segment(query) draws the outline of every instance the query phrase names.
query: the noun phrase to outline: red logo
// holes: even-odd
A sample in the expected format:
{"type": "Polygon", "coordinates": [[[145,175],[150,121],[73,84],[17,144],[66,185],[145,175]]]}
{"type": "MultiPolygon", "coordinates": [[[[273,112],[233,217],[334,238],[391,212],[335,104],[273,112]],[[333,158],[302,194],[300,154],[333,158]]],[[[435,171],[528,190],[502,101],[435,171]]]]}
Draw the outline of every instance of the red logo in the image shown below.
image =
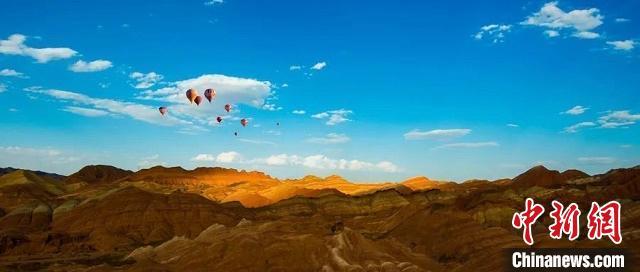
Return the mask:
{"type": "Polygon", "coordinates": [[[544,212],[544,207],[539,204],[534,204],[533,199],[527,197],[525,204],[525,211],[519,213],[515,213],[512,220],[512,224],[514,228],[519,229],[523,228],[523,232],[522,236],[524,241],[529,245],[533,244],[532,230],[532,226],[537,220],[544,212]]]}
{"type": "MultiPolygon", "coordinates": [[[[588,238],[592,240],[600,239],[604,236],[608,236],[610,240],[616,244],[620,244],[622,240],[620,220],[621,204],[616,201],[611,201],[601,206],[595,202],[592,203],[591,208],[588,214],[588,238]]],[[[555,200],[551,202],[553,209],[549,215],[553,219],[553,223],[548,227],[550,237],[554,239],[561,239],[563,234],[567,235],[569,240],[574,240],[578,238],[580,234],[580,226],[579,219],[581,212],[577,204],[573,202],[565,208],[562,203],[555,200]]],[[[534,244],[532,233],[532,226],[545,211],[542,205],[534,203],[533,199],[527,198],[525,202],[525,211],[518,213],[517,211],[512,218],[512,226],[517,229],[523,229],[522,237],[524,241],[528,246],[534,244]]]]}
{"type": "Polygon", "coordinates": [[[604,236],[608,236],[613,243],[618,244],[622,241],[620,222],[620,214],[621,206],[619,202],[615,201],[611,201],[601,206],[594,202],[592,204],[588,216],[588,238],[592,240],[596,239],[600,239],[604,236]]]}
{"type": "Polygon", "coordinates": [[[581,212],[577,204],[572,203],[565,209],[562,203],[554,200],[552,203],[553,209],[550,213],[550,217],[554,220],[554,223],[549,226],[550,237],[556,239],[561,239],[563,233],[568,235],[569,239],[573,241],[579,237],[580,230],[579,227],[579,219],[581,212]]]}

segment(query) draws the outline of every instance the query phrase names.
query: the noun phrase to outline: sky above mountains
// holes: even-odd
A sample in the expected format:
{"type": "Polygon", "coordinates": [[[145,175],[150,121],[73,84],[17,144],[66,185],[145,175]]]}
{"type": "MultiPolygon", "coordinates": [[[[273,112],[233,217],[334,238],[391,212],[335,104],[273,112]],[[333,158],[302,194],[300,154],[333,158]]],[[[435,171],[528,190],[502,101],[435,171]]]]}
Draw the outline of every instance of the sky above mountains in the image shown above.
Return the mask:
{"type": "Polygon", "coordinates": [[[16,1],[4,3],[0,13],[4,23],[0,27],[0,165],[36,169],[68,174],[87,164],[108,164],[132,170],[158,165],[190,167],[219,166],[261,170],[282,178],[312,174],[321,175],[338,174],[357,181],[399,180],[418,175],[450,180],[511,177],[538,163],[557,169],[578,168],[593,174],[613,168],[640,165],[640,22],[638,1],[535,1],[445,2],[363,3],[355,1],[265,1],[208,0],[202,1],[102,1],[80,2],[16,1]],[[216,88],[217,98],[194,107],[183,95],[187,88],[216,88]],[[162,117],[157,109],[165,105],[170,112],[162,117]],[[250,120],[246,128],[239,125],[241,117],[250,120]],[[223,110],[226,103],[234,105],[230,114],[223,110]],[[225,119],[220,125],[215,120],[218,115],[225,119]]]}

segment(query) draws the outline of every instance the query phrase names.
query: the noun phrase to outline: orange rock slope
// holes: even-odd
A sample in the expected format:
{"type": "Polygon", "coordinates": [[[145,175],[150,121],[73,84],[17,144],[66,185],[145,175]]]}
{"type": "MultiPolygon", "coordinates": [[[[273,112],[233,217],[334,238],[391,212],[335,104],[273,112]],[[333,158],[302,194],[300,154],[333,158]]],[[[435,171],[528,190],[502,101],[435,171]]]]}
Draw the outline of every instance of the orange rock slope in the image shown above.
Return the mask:
{"type": "Polygon", "coordinates": [[[396,188],[408,185],[409,190],[420,190],[436,188],[440,183],[431,181],[426,178],[416,178],[400,184],[392,183],[376,183],[372,184],[352,183],[338,176],[329,176],[325,178],[310,176],[292,180],[279,180],[260,172],[254,171],[248,172],[222,168],[197,168],[190,171],[178,167],[168,168],[158,166],[133,173],[108,166],[88,166],[66,179],[74,193],[92,195],[97,187],[102,189],[115,186],[135,186],[145,190],[167,193],[177,191],[195,193],[215,201],[224,203],[237,201],[246,207],[259,207],[297,196],[310,197],[318,197],[337,192],[349,195],[357,195],[369,193],[388,188],[396,188]],[[108,179],[111,183],[104,181],[108,179]]]}

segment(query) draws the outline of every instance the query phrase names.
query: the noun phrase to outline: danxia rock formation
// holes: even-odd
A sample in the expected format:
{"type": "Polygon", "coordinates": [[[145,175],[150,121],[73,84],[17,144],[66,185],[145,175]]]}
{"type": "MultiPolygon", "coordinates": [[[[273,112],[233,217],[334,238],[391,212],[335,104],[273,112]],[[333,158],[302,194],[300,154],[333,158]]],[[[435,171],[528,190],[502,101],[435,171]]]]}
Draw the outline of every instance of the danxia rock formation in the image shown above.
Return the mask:
{"type": "MultiPolygon", "coordinates": [[[[510,226],[513,213],[523,210],[524,200],[530,197],[550,210],[553,199],[565,203],[577,203],[585,215],[591,202],[616,200],[623,204],[622,219],[623,242],[618,246],[605,239],[590,241],[584,234],[576,241],[550,239],[548,234],[549,216],[543,216],[534,226],[534,247],[626,247],[633,261],[640,262],[640,168],[615,169],[592,177],[578,170],[557,171],[537,166],[512,179],[466,181],[461,183],[431,180],[426,177],[414,177],[401,182],[371,183],[353,183],[338,176],[318,177],[309,175],[299,179],[281,180],[260,172],[220,168],[199,168],[192,170],[159,166],[134,172],[103,165],[85,167],[68,177],[41,172],[9,168],[0,178],[0,271],[339,271],[499,271],[504,269],[503,248],[526,248],[519,231],[510,226]]],[[[581,234],[586,233],[586,223],[582,222],[581,234]]]]}

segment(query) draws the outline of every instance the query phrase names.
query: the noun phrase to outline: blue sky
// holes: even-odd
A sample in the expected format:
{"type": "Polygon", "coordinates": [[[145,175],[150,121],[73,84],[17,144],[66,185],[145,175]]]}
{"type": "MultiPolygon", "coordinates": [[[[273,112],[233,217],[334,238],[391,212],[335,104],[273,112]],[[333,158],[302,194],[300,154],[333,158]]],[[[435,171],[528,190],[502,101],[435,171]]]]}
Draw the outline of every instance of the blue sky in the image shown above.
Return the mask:
{"type": "Polygon", "coordinates": [[[358,181],[395,181],[418,175],[449,180],[511,177],[538,163],[559,170],[575,168],[594,174],[613,168],[640,165],[640,47],[640,19],[635,11],[640,10],[640,1],[533,1],[445,2],[367,3],[352,1],[200,1],[98,1],[84,2],[18,1],[5,3],[0,13],[4,22],[0,28],[0,165],[44,170],[68,174],[87,164],[108,164],[134,170],[159,164],[189,168],[212,165],[262,170],[280,178],[336,174],[358,181]],[[196,106],[189,103],[183,93],[189,88],[217,90],[216,100],[196,106]],[[170,113],[161,117],[156,108],[166,105],[170,113]],[[234,105],[229,115],[222,110],[225,102],[234,105]],[[250,124],[243,129],[238,120],[248,117],[250,124]],[[222,124],[215,123],[216,116],[224,116],[222,124]]]}

